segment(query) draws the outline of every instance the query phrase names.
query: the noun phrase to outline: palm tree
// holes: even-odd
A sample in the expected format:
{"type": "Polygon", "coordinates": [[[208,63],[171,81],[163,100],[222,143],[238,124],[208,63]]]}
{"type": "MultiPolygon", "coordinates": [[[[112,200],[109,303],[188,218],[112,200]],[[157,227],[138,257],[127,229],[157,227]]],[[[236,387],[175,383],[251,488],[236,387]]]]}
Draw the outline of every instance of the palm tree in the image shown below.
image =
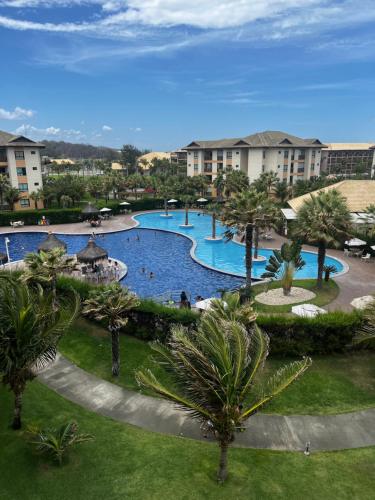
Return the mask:
{"type": "Polygon", "coordinates": [[[20,193],[18,189],[13,187],[9,187],[5,192],[4,197],[6,201],[9,205],[11,210],[13,211],[14,210],[14,206],[20,199],[20,193]]]}
{"type": "Polygon", "coordinates": [[[273,250],[273,255],[270,257],[269,262],[266,266],[266,272],[262,274],[261,278],[269,278],[276,279],[280,278],[283,290],[283,294],[286,296],[290,295],[295,272],[301,269],[305,266],[305,262],[301,257],[301,244],[297,242],[292,242],[291,244],[285,243],[281,246],[281,250],[273,250]]]}
{"type": "Polygon", "coordinates": [[[233,170],[226,173],[225,182],[225,186],[224,193],[225,191],[225,196],[229,198],[232,194],[239,193],[249,188],[249,182],[248,177],[243,171],[239,170],[233,170]]]}
{"type": "Polygon", "coordinates": [[[64,248],[56,248],[48,252],[30,253],[26,255],[24,261],[26,265],[26,269],[22,275],[21,280],[26,283],[33,284],[38,284],[50,290],[53,298],[53,303],[54,307],[57,307],[56,299],[57,295],[57,279],[60,274],[71,272],[75,267],[75,263],[74,258],[66,257],[64,248]]]}
{"type": "Polygon", "coordinates": [[[34,207],[37,211],[38,207],[38,202],[42,200],[43,198],[42,190],[40,187],[37,191],[33,191],[30,195],[30,197],[34,202],[34,207]]]}
{"type": "Polygon", "coordinates": [[[136,379],[141,386],[150,388],[158,394],[174,403],[181,409],[200,421],[208,429],[212,432],[220,447],[220,458],[217,476],[220,482],[226,481],[227,475],[228,446],[234,441],[236,431],[244,430],[244,423],[262,407],[285,389],[303,373],[311,363],[309,357],[284,366],[266,380],[263,369],[268,354],[269,338],[255,323],[249,330],[241,322],[231,319],[221,319],[207,311],[203,316],[196,331],[192,331],[180,326],[175,326],[172,330],[171,338],[166,346],[157,342],[152,345],[152,349],[158,355],[159,365],[165,369],[171,377],[174,389],[165,386],[161,380],[150,370],[143,369],[136,372],[136,379]]]}
{"type": "Polygon", "coordinates": [[[167,184],[161,184],[158,191],[159,196],[164,200],[164,205],[165,215],[168,216],[168,198],[172,197],[173,191],[173,187],[167,184]]]}
{"type": "Polygon", "coordinates": [[[301,208],[298,210],[294,235],[297,238],[318,246],[318,264],[317,287],[322,289],[323,283],[323,273],[327,246],[338,246],[349,236],[351,228],[351,217],[345,199],[338,190],[333,189],[326,192],[322,191],[304,202],[301,208]]]}
{"type": "Polygon", "coordinates": [[[279,183],[279,179],[277,174],[275,172],[271,171],[269,172],[265,172],[260,175],[259,178],[254,181],[253,186],[257,190],[262,192],[262,191],[266,192],[268,196],[270,196],[272,192],[274,187],[279,183]]]}
{"type": "Polygon", "coordinates": [[[265,193],[260,193],[253,189],[238,193],[223,207],[223,211],[221,217],[222,222],[229,228],[225,233],[226,240],[230,240],[235,236],[235,232],[241,232],[245,234],[245,256],[246,278],[246,286],[251,287],[252,259],[253,231],[259,215],[259,209],[267,200],[265,193]]]}
{"type": "Polygon", "coordinates": [[[290,196],[290,189],[286,182],[282,181],[275,184],[274,189],[274,193],[277,201],[283,206],[285,205],[288,200],[290,196]]]}
{"type": "Polygon", "coordinates": [[[354,344],[363,343],[367,343],[375,341],[375,295],[374,300],[366,307],[363,313],[363,325],[354,338],[354,344]]]}
{"type": "Polygon", "coordinates": [[[10,186],[10,184],[8,176],[3,174],[0,174],[0,206],[2,207],[4,204],[4,195],[9,188],[10,186]]]}
{"type": "Polygon", "coordinates": [[[223,195],[225,188],[225,178],[223,173],[221,172],[220,172],[215,179],[213,183],[213,185],[215,188],[217,193],[217,197],[219,197],[223,195]]]}
{"type": "Polygon", "coordinates": [[[211,203],[206,207],[208,212],[211,213],[212,221],[212,230],[211,237],[214,241],[216,238],[216,225],[217,219],[219,216],[221,212],[221,208],[223,207],[217,203],[211,203]]]}
{"type": "Polygon", "coordinates": [[[36,290],[31,290],[26,284],[8,277],[0,276],[0,373],[3,383],[9,386],[15,397],[14,415],[12,429],[21,429],[22,398],[27,382],[33,379],[36,375],[36,370],[54,360],[59,339],[75,319],[79,308],[79,300],[77,295],[74,296],[73,305],[55,310],[53,306],[53,298],[51,294],[45,294],[40,286],[36,290]]]}
{"type": "Polygon", "coordinates": [[[279,219],[280,212],[273,202],[270,198],[264,197],[264,200],[258,205],[257,210],[256,221],[254,227],[254,258],[258,260],[259,240],[259,234],[261,229],[265,230],[266,229],[275,228],[279,219]]]}
{"type": "Polygon", "coordinates": [[[129,310],[133,309],[138,306],[140,302],[136,295],[123,288],[117,283],[109,286],[102,290],[96,290],[90,293],[90,297],[83,303],[83,309],[81,313],[98,321],[103,321],[107,324],[107,328],[111,336],[112,344],[112,375],[116,377],[119,375],[120,367],[119,332],[128,322],[127,314],[129,310]]]}

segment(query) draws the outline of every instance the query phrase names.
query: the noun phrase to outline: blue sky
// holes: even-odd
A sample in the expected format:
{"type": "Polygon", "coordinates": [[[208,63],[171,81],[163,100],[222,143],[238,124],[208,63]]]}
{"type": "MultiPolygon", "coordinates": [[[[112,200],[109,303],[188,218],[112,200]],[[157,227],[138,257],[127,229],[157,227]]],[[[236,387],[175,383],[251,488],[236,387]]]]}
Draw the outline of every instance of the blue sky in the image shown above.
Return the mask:
{"type": "Polygon", "coordinates": [[[261,130],[281,130],[304,137],[318,137],[325,142],[375,142],[375,0],[169,0],[0,0],[0,41],[2,64],[0,103],[0,129],[22,133],[36,139],[51,139],[90,143],[118,147],[127,142],[156,150],[167,150],[183,146],[192,140],[242,136],[261,130]]]}

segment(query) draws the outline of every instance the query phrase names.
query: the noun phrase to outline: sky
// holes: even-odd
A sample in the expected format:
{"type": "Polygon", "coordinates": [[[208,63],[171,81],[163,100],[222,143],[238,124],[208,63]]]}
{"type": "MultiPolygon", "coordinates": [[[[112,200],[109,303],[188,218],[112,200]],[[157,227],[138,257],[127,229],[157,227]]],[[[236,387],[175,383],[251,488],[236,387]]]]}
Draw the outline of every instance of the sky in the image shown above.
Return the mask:
{"type": "Polygon", "coordinates": [[[141,148],[164,151],[182,147],[194,140],[244,136],[265,130],[280,130],[302,137],[316,137],[325,142],[375,142],[375,0],[33,0],[32,0],[0,0],[0,48],[2,72],[0,87],[0,129],[28,136],[37,140],[46,139],[88,143],[119,148],[122,144],[131,143],[141,148]]]}

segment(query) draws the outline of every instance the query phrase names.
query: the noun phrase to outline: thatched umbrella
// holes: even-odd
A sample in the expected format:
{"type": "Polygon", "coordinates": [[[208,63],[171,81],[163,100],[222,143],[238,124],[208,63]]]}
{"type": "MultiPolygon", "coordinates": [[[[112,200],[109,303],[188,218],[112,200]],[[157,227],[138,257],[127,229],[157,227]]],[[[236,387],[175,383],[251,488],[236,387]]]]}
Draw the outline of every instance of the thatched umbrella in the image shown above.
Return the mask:
{"type": "Polygon", "coordinates": [[[67,248],[67,244],[59,239],[56,235],[49,231],[48,235],[45,240],[42,241],[38,246],[38,252],[43,251],[43,252],[47,252],[52,250],[56,248],[62,248],[65,252],[67,248]]]}
{"type": "Polygon", "coordinates": [[[100,212],[98,208],[91,203],[88,203],[82,210],[82,214],[88,217],[92,217],[97,216],[100,212]]]}
{"type": "Polygon", "coordinates": [[[8,259],[7,255],[1,252],[0,253],[0,264],[4,264],[6,263],[8,259]]]}
{"type": "Polygon", "coordinates": [[[108,254],[106,250],[98,246],[91,237],[88,242],[86,247],[77,253],[77,260],[80,262],[93,264],[97,261],[108,258],[108,254]]]}

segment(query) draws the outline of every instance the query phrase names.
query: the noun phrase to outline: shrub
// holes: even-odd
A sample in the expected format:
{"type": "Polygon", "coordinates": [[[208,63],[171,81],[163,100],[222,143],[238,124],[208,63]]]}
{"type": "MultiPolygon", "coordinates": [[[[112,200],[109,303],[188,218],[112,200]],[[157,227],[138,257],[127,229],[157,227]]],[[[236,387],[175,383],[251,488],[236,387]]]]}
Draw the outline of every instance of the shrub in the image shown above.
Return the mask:
{"type": "Polygon", "coordinates": [[[42,215],[46,217],[50,224],[71,223],[80,222],[82,219],[80,208],[71,208],[59,209],[34,210],[25,210],[13,212],[7,211],[0,211],[0,226],[9,226],[11,222],[21,220],[27,225],[37,225],[42,218],[42,215]]]}

